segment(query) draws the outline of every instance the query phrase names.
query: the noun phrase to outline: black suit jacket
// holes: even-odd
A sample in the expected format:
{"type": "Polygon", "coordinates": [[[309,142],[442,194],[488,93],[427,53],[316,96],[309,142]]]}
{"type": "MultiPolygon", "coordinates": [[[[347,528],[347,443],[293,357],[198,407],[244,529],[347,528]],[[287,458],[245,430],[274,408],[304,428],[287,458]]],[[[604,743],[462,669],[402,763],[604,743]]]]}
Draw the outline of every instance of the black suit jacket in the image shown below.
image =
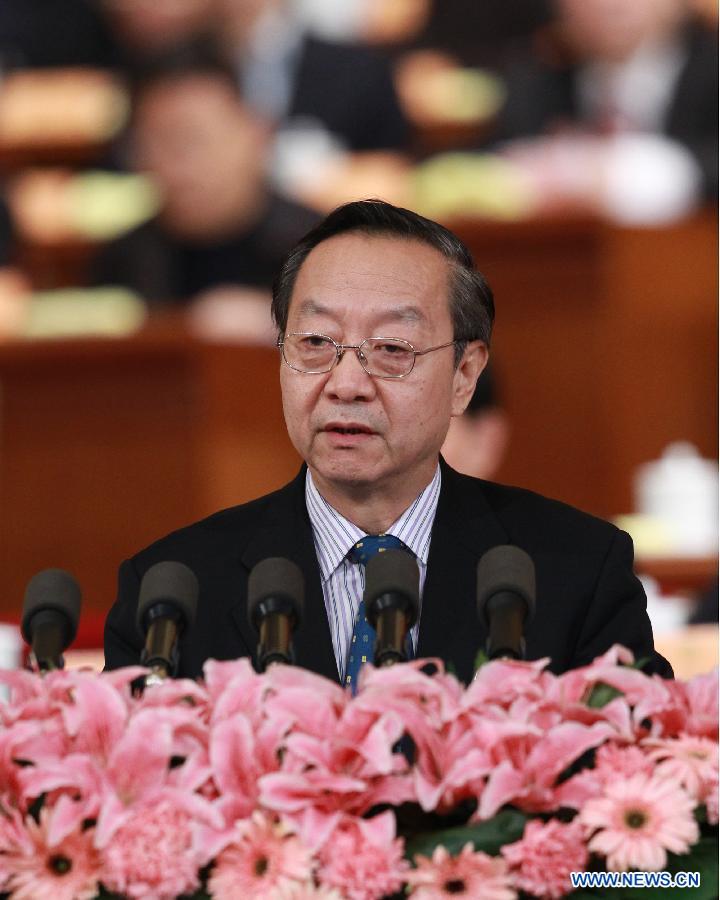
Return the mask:
{"type": "Polygon", "coordinates": [[[157,219],[150,220],[105,245],[92,262],[91,281],[100,285],[121,285],[133,290],[155,307],[183,304],[205,290],[220,286],[233,285],[270,289],[273,281],[291,248],[318,222],[319,215],[291,201],[271,195],[260,217],[245,231],[216,241],[195,241],[183,240],[173,234],[157,219]]]}
{"type": "Polygon", "coordinates": [[[397,96],[390,59],[379,50],[360,44],[330,42],[306,35],[302,43],[294,79],[288,119],[317,119],[333,134],[341,138],[349,151],[406,150],[410,140],[410,128],[397,96]]]}
{"type": "MultiPolygon", "coordinates": [[[[654,651],[644,592],[632,571],[632,545],[629,536],[606,522],[530,492],[462,476],[443,463],[441,492],[432,534],[420,621],[418,657],[442,657],[465,683],[471,681],[477,650],[485,645],[486,633],[477,620],[475,575],[478,558],[494,545],[512,543],[526,550],[536,563],[537,611],[526,632],[528,659],[550,656],[552,671],[561,672],[587,663],[618,641],[648,660],[646,670],[672,676],[670,665],[654,651]]],[[[254,565],[265,558],[279,556],[291,559],[302,568],[306,585],[305,614],[294,641],[297,664],[333,679],[338,679],[310,523],[304,501],[304,467],[296,479],[280,490],[250,503],[223,511],[165,537],[120,566],[118,598],[108,615],[105,632],[106,667],[114,668],[139,662],[141,640],[134,623],[140,579],[152,564],[165,560],[182,561],[195,572],[201,585],[196,624],[181,640],[179,676],[198,677],[207,658],[228,659],[254,655],[257,640],[247,620],[247,576],[254,565]]]]}

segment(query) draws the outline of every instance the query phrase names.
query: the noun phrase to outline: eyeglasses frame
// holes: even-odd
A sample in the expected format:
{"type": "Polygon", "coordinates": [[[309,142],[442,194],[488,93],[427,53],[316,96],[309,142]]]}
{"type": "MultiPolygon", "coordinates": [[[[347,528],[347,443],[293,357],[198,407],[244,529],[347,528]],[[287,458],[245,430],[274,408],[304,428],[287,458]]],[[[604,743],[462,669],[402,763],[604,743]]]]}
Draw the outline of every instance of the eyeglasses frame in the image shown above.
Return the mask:
{"type": "Polygon", "coordinates": [[[395,337],[383,336],[374,336],[366,338],[358,345],[347,345],[339,343],[329,336],[318,332],[288,332],[281,335],[278,339],[276,344],[281,353],[282,360],[290,369],[300,374],[309,375],[327,374],[333,370],[340,361],[345,351],[354,350],[362,368],[370,377],[391,380],[397,380],[405,378],[410,375],[414,368],[417,356],[422,356],[434,351],[456,345],[460,342],[456,339],[443,344],[430,347],[423,350],[418,350],[407,340],[395,337]],[[360,348],[370,340],[381,340],[394,341],[405,344],[409,347],[413,355],[412,365],[408,372],[400,375],[377,375],[368,371],[362,359],[368,360],[360,348]],[[285,338],[292,336],[315,336],[325,339],[334,345],[336,350],[335,359],[327,369],[312,371],[299,369],[288,362],[284,350],[285,338]]]}

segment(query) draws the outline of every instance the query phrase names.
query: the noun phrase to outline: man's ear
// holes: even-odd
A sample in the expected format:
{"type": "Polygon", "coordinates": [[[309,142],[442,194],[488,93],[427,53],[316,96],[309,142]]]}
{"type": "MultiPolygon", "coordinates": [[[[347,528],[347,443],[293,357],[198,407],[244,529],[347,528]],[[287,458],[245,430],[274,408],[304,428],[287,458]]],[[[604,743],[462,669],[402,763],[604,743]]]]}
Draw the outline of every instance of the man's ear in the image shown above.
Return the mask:
{"type": "Polygon", "coordinates": [[[452,406],[452,416],[460,416],[467,406],[473,394],[477,381],[487,364],[489,357],[489,352],[485,342],[477,340],[468,343],[454,375],[452,406]]]}

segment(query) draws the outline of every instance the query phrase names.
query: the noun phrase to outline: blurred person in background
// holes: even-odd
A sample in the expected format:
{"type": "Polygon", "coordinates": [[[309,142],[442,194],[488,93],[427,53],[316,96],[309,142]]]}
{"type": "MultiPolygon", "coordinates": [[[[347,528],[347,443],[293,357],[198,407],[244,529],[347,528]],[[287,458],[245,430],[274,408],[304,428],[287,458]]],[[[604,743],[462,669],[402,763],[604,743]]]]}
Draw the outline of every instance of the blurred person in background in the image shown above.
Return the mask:
{"type": "Polygon", "coordinates": [[[539,28],[548,24],[552,17],[552,0],[483,0],[482,4],[474,0],[436,0],[429,4],[424,24],[413,38],[411,46],[415,49],[435,50],[450,54],[460,65],[501,67],[510,52],[526,52],[531,35],[539,28]]]}
{"type": "Polygon", "coordinates": [[[312,32],[301,12],[302,4],[291,0],[214,0],[219,20],[219,35],[225,44],[226,52],[236,71],[244,99],[267,119],[286,129],[312,129],[323,133],[345,151],[400,150],[405,148],[409,139],[408,127],[396,95],[389,58],[379,51],[354,40],[334,41],[312,32]]]}
{"type": "Polygon", "coordinates": [[[514,60],[505,73],[507,99],[498,121],[495,139],[515,141],[511,156],[534,176],[537,189],[552,199],[576,200],[591,205],[598,198],[618,219],[668,220],[688,212],[700,200],[717,196],[718,115],[718,61],[716,32],[695,16],[685,0],[555,0],[557,20],[551,31],[539,36],[534,55],[514,60]]]}
{"type": "Polygon", "coordinates": [[[211,34],[214,27],[213,0],[3,0],[0,4],[0,65],[4,68],[23,68],[81,66],[131,70],[176,46],[183,45],[198,36],[211,34]]]}
{"type": "Polygon", "coordinates": [[[114,54],[114,42],[100,9],[93,0],[1,0],[0,5],[0,70],[43,67],[74,66],[106,67],[114,54]]]}
{"type": "Polygon", "coordinates": [[[154,180],[162,194],[160,215],[106,246],[94,263],[94,283],[124,285],[154,304],[183,303],[213,290],[244,286],[269,291],[273,277],[288,249],[316,220],[315,213],[275,195],[269,188],[265,173],[266,153],[272,129],[240,99],[233,74],[209,54],[193,47],[158,64],[137,89],[131,139],[136,167],[154,180]]]}
{"type": "MultiPolygon", "coordinates": [[[[404,152],[410,144],[410,129],[396,92],[391,61],[383,51],[363,43],[363,34],[353,34],[353,27],[338,28],[336,10],[328,12],[318,3],[308,5],[301,0],[215,0],[219,21],[219,35],[246,102],[276,126],[276,137],[270,155],[270,173],[279,190],[323,211],[368,191],[372,194],[383,193],[385,184],[393,181],[405,162],[404,152]]],[[[354,14],[367,0],[352,3],[354,14]]]]}
{"type": "Polygon", "coordinates": [[[488,480],[494,478],[504,458],[509,439],[509,424],[507,415],[498,401],[494,374],[489,364],[479,377],[475,390],[463,415],[453,418],[441,452],[446,462],[461,473],[488,480]]]}
{"type": "Polygon", "coordinates": [[[137,69],[141,69],[154,59],[165,56],[176,47],[183,47],[201,37],[210,38],[215,26],[213,0],[100,0],[100,4],[115,44],[113,65],[131,73],[137,69]]]}

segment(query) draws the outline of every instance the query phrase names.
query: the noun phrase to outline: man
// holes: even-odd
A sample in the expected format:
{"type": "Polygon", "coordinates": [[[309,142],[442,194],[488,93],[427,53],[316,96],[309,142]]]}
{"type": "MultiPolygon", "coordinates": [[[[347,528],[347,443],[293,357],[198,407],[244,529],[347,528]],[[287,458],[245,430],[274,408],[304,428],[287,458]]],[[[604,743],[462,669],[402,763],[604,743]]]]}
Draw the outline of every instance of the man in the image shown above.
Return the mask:
{"type": "Polygon", "coordinates": [[[350,152],[385,151],[405,151],[410,143],[410,130],[396,92],[391,61],[382,51],[363,42],[325,39],[307,21],[307,12],[284,0],[215,0],[220,29],[220,38],[235,69],[246,102],[278,127],[280,134],[286,139],[299,129],[323,135],[335,146],[350,152]]]}
{"type": "Polygon", "coordinates": [[[314,212],[273,194],[265,172],[270,129],[240,98],[233,74],[201,45],[178,50],[155,64],[136,92],[131,143],[137,168],[150,176],[161,192],[162,205],[158,216],[104,247],[96,262],[92,278],[98,284],[119,284],[131,288],[155,306],[186,303],[207,296],[211,290],[234,288],[265,289],[268,294],[273,278],[290,248],[319,220],[314,212]]]}
{"type": "Polygon", "coordinates": [[[273,314],[280,333],[282,402],[290,438],[307,463],[291,485],[243,506],[226,510],[164,538],[121,566],[118,599],[106,622],[106,661],[109,668],[138,662],[141,643],[134,624],[139,582],[150,565],[163,560],[182,560],[199,576],[200,592],[196,625],[180,642],[180,675],[198,676],[206,658],[228,659],[253,654],[257,639],[247,621],[247,578],[253,566],[267,557],[287,557],[301,566],[306,582],[305,614],[294,640],[298,664],[345,683],[363,582],[363,565],[355,561],[355,549],[366,535],[392,534],[418,561],[422,594],[419,626],[410,634],[417,657],[442,657],[465,682],[472,678],[474,659],[487,637],[475,614],[475,572],[478,559],[492,546],[511,543],[524,548],[534,560],[537,573],[537,612],[526,632],[528,658],[550,657],[555,672],[586,663],[618,641],[628,646],[654,670],[671,675],[669,665],[655,653],[642,588],[632,573],[631,540],[611,525],[535,494],[458,475],[438,458],[452,416],[462,415],[487,359],[494,309],[492,294],[461,242],[448,230],[413,213],[373,200],[340,207],[294,248],[274,285],[273,314]]]}
{"type": "Polygon", "coordinates": [[[464,414],[453,418],[441,452],[445,460],[455,469],[464,474],[486,479],[494,478],[507,452],[510,430],[508,416],[498,399],[494,376],[489,364],[482,373],[464,414]]]}
{"type": "Polygon", "coordinates": [[[535,51],[509,60],[505,70],[506,100],[491,139],[502,143],[519,139],[523,159],[530,153],[534,172],[546,160],[548,190],[570,192],[575,196],[586,181],[607,196],[623,217],[636,213],[640,198],[647,210],[659,209],[661,197],[674,211],[690,208],[695,200],[714,201],[718,191],[718,59],[717,28],[700,21],[685,0],[639,0],[630,4],[619,0],[555,0],[557,20],[553,30],[538,38],[535,51]],[[588,145],[586,140],[584,171],[568,174],[564,183],[559,171],[551,181],[553,159],[556,169],[570,167],[567,139],[594,136],[594,165],[587,161],[588,145]],[[604,177],[587,178],[587,173],[603,165],[604,177]]]}

